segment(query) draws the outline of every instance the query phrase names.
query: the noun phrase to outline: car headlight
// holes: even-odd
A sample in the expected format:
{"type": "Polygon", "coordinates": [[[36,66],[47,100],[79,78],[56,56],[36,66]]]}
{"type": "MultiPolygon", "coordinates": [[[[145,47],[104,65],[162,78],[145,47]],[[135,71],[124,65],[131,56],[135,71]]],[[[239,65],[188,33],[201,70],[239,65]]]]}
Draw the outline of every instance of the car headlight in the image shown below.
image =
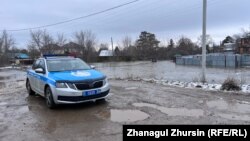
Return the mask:
{"type": "Polygon", "coordinates": [[[108,83],[108,79],[106,77],[103,81],[103,86],[107,84],[108,83]]]}
{"type": "Polygon", "coordinates": [[[56,87],[59,88],[67,88],[67,85],[64,83],[56,83],[56,87]]]}

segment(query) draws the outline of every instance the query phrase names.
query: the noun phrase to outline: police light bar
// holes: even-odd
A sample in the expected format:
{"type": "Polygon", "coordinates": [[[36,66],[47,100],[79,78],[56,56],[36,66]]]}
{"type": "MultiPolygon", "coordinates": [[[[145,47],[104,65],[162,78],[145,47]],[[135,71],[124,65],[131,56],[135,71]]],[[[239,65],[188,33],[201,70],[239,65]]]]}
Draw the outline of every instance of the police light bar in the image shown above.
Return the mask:
{"type": "Polygon", "coordinates": [[[74,57],[74,58],[76,57],[72,55],[62,54],[45,54],[43,56],[46,60],[47,58],[60,57],[74,57]]]}

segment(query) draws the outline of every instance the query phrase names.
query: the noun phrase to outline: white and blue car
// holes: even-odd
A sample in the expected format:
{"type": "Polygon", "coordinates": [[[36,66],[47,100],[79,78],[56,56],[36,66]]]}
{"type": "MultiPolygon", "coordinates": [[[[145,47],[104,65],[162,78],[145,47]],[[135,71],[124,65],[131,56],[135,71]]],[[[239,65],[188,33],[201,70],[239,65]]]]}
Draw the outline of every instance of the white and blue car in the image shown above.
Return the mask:
{"type": "Polygon", "coordinates": [[[44,97],[45,97],[47,106],[50,108],[54,108],[58,104],[67,104],[80,103],[89,101],[104,100],[108,96],[110,89],[106,76],[102,73],[94,69],[94,67],[87,64],[82,60],[78,58],[67,56],[44,56],[44,57],[37,59],[34,63],[31,69],[27,71],[27,75],[26,86],[27,90],[30,95],[34,95],[36,93],[44,97]]]}

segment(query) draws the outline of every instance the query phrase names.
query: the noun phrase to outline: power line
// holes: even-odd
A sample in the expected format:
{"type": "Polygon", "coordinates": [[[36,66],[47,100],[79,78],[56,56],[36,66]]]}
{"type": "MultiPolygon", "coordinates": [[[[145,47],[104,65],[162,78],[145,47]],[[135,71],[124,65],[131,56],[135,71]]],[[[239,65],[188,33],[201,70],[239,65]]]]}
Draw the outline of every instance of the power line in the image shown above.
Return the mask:
{"type": "MultiPolygon", "coordinates": [[[[164,18],[170,19],[171,18],[182,15],[186,15],[193,11],[194,12],[193,10],[196,9],[202,8],[202,5],[199,3],[198,3],[194,5],[190,5],[184,9],[180,9],[176,8],[167,12],[164,16],[165,17],[161,16],[163,12],[155,12],[156,10],[160,9],[160,8],[162,5],[155,7],[149,11],[153,12],[157,13],[159,14],[154,14],[154,17],[157,17],[161,19],[164,18]]],[[[116,15],[112,15],[113,17],[107,17],[107,18],[103,20],[105,20],[110,19],[109,21],[102,22],[101,27],[105,26],[106,24],[109,25],[110,23],[114,23],[119,20],[124,19],[124,17],[122,16],[117,16],[119,13],[116,13],[114,14],[116,15]],[[115,18],[114,16],[116,16],[115,18]]],[[[138,12],[139,14],[144,13],[149,10],[144,8],[141,11],[141,8],[137,8],[136,12],[135,10],[134,12],[133,9],[128,11],[126,11],[126,14],[130,15],[129,17],[130,19],[136,17],[138,17],[138,12]],[[134,14],[129,14],[127,13],[131,13],[131,10],[133,13],[134,14]]],[[[212,0],[208,1],[209,6],[216,4],[219,1],[215,0],[212,0]]],[[[93,25],[99,26],[100,24],[100,22],[94,22],[96,23],[92,23],[92,25],[95,24],[93,25]]],[[[125,14],[124,11],[119,11],[121,12],[123,12],[119,14],[125,14]]],[[[171,5],[175,4],[174,2],[172,3],[167,3],[171,5]]],[[[165,25],[171,25],[169,22],[165,25]]],[[[176,18],[172,20],[175,21],[177,20],[176,18]]],[[[104,21],[100,19],[99,19],[97,20],[100,21],[104,21]]],[[[179,18],[178,20],[184,20],[179,18]]],[[[153,6],[150,7],[152,8],[153,6]]],[[[148,22],[147,24],[149,24],[148,22]]],[[[185,23],[185,20],[184,21],[185,23]]]]}
{"type": "Polygon", "coordinates": [[[135,3],[141,0],[135,0],[133,1],[132,1],[118,5],[104,10],[98,12],[92,13],[88,15],[75,18],[59,22],[45,25],[35,27],[25,28],[19,29],[15,29],[5,30],[8,31],[12,31],[10,32],[18,31],[22,31],[36,29],[49,27],[54,26],[61,24],[62,24],[78,20],[83,19],[97,15],[107,12],[112,10],[117,9],[121,7],[123,7],[127,5],[129,5],[133,3],[135,3]]]}

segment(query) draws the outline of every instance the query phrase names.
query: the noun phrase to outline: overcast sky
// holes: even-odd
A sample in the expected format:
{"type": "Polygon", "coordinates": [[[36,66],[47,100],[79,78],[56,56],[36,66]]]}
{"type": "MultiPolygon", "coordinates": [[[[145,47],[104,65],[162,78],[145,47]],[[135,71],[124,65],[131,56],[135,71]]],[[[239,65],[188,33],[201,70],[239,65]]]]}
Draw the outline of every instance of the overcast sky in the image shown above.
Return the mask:
{"type": "MultiPolygon", "coordinates": [[[[99,15],[59,25],[46,28],[47,31],[54,35],[58,33],[64,33],[67,38],[72,40],[73,32],[81,30],[92,30],[96,35],[99,43],[105,42],[109,43],[111,35],[116,43],[120,42],[125,35],[131,36],[135,40],[139,35],[141,31],[148,31],[156,34],[157,38],[163,42],[165,42],[171,38],[176,40],[183,35],[189,37],[195,41],[200,34],[201,36],[202,22],[202,0],[141,0],[137,2],[99,15]]],[[[1,0],[0,17],[0,30],[5,29],[9,30],[35,27],[45,25],[83,16],[110,8],[134,0],[1,0]]],[[[249,9],[250,0],[208,0],[208,20],[207,31],[218,44],[225,36],[239,33],[242,28],[248,29],[250,25],[250,7],[249,9]]],[[[29,31],[21,31],[17,32],[10,32],[16,40],[17,47],[25,47],[30,39],[30,35],[29,31]]]]}

